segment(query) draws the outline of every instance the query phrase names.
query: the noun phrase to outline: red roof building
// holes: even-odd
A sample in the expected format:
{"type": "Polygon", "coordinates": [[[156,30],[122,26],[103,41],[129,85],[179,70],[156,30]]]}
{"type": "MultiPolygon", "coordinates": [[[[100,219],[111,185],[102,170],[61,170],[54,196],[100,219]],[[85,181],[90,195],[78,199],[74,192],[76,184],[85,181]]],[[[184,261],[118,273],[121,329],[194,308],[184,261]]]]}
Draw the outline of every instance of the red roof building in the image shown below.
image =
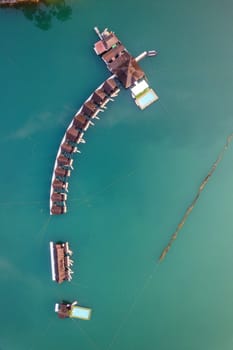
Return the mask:
{"type": "Polygon", "coordinates": [[[73,159],[65,157],[62,153],[61,155],[59,155],[57,159],[58,165],[65,166],[67,166],[72,167],[73,161],[73,159]]]}
{"type": "Polygon", "coordinates": [[[90,124],[90,122],[84,115],[80,114],[79,114],[75,116],[73,120],[73,126],[78,129],[84,131],[86,131],[90,124]]]}
{"type": "Polygon", "coordinates": [[[71,172],[69,169],[65,169],[61,167],[57,167],[55,170],[55,175],[58,176],[65,177],[69,177],[71,172]]]}

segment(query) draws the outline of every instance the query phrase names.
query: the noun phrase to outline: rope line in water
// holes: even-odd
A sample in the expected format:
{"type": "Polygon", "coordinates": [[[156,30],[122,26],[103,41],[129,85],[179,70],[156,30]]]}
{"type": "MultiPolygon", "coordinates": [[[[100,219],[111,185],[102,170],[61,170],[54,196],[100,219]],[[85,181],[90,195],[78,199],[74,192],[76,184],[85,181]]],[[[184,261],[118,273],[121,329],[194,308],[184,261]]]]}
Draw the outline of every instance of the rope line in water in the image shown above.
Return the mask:
{"type": "Polygon", "coordinates": [[[14,205],[21,206],[26,205],[43,204],[47,202],[48,201],[42,200],[44,201],[8,201],[0,202],[0,206],[9,206],[14,205]]]}
{"type": "MultiPolygon", "coordinates": [[[[83,198],[79,196],[80,197],[75,197],[70,199],[70,202],[74,202],[79,201],[79,205],[84,205],[88,202],[95,199],[99,196],[106,192],[116,184],[135,174],[136,170],[137,172],[137,167],[129,172],[123,175],[116,177],[113,181],[106,185],[98,191],[97,191],[92,194],[83,196],[83,198]]],[[[0,206],[19,206],[38,205],[43,205],[48,202],[44,200],[38,201],[36,200],[32,201],[6,201],[0,202],[0,206]]]]}
{"type": "MultiPolygon", "coordinates": [[[[51,317],[48,322],[43,332],[40,332],[40,337],[44,338],[47,334],[48,332],[55,320],[54,317],[51,317]]],[[[34,341],[30,346],[28,350],[33,350],[37,344],[36,345],[34,341]]]]}
{"type": "Polygon", "coordinates": [[[153,269],[151,273],[146,278],[142,288],[138,288],[138,292],[135,296],[131,305],[128,312],[126,314],[124,318],[122,318],[122,320],[115,332],[110,343],[107,348],[107,350],[110,350],[116,341],[119,336],[122,329],[125,324],[134,310],[136,306],[143,294],[149,286],[151,281],[152,281],[152,278],[157,270],[159,266],[160,265],[156,265],[153,269]]]}
{"type": "Polygon", "coordinates": [[[36,240],[38,238],[40,243],[41,243],[44,237],[45,233],[46,233],[51,220],[51,216],[49,216],[44,223],[38,233],[35,237],[36,240]]]}
{"type": "Polygon", "coordinates": [[[81,205],[82,204],[83,204],[90,201],[95,199],[99,196],[106,192],[112,187],[116,184],[125,179],[128,177],[131,177],[136,171],[136,169],[134,169],[128,173],[117,177],[111,182],[98,191],[93,194],[92,194],[88,196],[87,194],[85,198],[76,197],[72,199],[71,197],[70,201],[72,202],[79,201],[81,205]]]}
{"type": "Polygon", "coordinates": [[[163,260],[166,256],[177,237],[179,233],[186,221],[188,217],[191,213],[197,202],[202,192],[219,164],[223,158],[224,154],[226,151],[233,138],[233,133],[228,136],[225,144],[219,155],[216,160],[213,164],[209,172],[202,182],[197,192],[197,193],[189,207],[186,210],[174,233],[172,235],[167,245],[162,252],[159,258],[159,262],[162,262],[163,260]]]}
{"type": "Polygon", "coordinates": [[[73,318],[70,319],[74,322],[72,323],[77,326],[89,342],[89,344],[91,344],[95,349],[99,350],[99,348],[92,338],[89,335],[83,328],[79,325],[78,320],[74,320],[73,318]]]}

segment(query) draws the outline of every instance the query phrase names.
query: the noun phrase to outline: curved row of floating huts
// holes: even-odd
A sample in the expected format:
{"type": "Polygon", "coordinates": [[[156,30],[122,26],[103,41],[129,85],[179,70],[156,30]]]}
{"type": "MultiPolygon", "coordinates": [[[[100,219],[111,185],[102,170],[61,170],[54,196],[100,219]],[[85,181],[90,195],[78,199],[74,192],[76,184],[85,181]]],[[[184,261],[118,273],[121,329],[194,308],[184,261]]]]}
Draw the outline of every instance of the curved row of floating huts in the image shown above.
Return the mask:
{"type": "Polygon", "coordinates": [[[106,105],[113,97],[117,96],[120,90],[117,83],[114,78],[114,76],[112,76],[99,86],[86,101],[75,115],[73,119],[68,127],[60,145],[57,155],[53,172],[50,193],[50,215],[57,215],[66,213],[67,209],[66,203],[68,188],[68,180],[71,174],[73,159],[73,153],[80,152],[77,147],[79,143],[85,143],[84,138],[83,140],[84,133],[90,125],[94,125],[92,121],[94,118],[99,119],[97,116],[100,111],[104,111],[106,105]]]}

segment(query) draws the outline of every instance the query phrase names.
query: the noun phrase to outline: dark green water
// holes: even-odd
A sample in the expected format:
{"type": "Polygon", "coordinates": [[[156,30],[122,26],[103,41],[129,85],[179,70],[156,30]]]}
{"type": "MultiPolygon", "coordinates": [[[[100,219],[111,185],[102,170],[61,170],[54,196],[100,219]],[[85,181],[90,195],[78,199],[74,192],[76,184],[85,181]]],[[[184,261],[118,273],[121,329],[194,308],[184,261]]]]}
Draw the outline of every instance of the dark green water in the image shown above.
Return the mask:
{"type": "Polygon", "coordinates": [[[59,15],[47,17],[36,14],[25,16],[21,10],[0,9],[1,51],[0,59],[1,155],[1,197],[0,310],[0,350],[72,349],[92,350],[155,350],[233,350],[233,280],[232,275],[233,249],[233,146],[230,147],[164,262],[157,267],[157,259],[223,145],[227,135],[233,131],[233,67],[232,25],[233,5],[231,1],[144,1],[140,5],[131,0],[117,1],[67,1],[68,9],[59,9],[59,15]],[[92,29],[96,24],[101,29],[107,26],[116,32],[132,54],[136,55],[147,49],[156,49],[160,52],[156,58],[146,59],[140,63],[161,100],[142,112],[137,109],[127,91],[123,91],[86,136],[87,143],[82,146],[82,154],[77,156],[69,187],[68,214],[60,217],[49,217],[49,190],[52,170],[57,149],[64,132],[73,115],[85,99],[108,75],[105,66],[95,55],[92,49],[96,36],[92,29]],[[55,285],[51,279],[48,241],[61,239],[69,241],[74,254],[74,278],[71,284],[55,285]],[[59,320],[54,312],[54,303],[64,298],[77,301],[82,305],[92,307],[93,313],[91,321],[59,320]]]}

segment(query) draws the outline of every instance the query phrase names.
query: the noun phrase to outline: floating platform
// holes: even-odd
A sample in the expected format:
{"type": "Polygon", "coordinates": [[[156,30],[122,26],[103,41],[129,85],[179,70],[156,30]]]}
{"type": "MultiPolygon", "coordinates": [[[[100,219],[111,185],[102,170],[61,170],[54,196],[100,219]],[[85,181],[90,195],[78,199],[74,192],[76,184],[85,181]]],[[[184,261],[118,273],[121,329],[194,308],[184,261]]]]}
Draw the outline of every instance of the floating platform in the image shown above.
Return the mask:
{"type": "Polygon", "coordinates": [[[73,265],[73,260],[71,260],[72,252],[69,247],[69,246],[68,242],[57,243],[51,242],[50,243],[50,252],[51,266],[52,280],[58,282],[56,283],[61,283],[65,281],[71,281],[73,272],[70,267],[73,265]]]}
{"type": "Polygon", "coordinates": [[[154,102],[158,100],[158,96],[157,95],[154,91],[155,90],[151,89],[145,79],[143,79],[140,81],[135,83],[131,90],[132,97],[135,99],[135,103],[137,104],[139,108],[143,110],[154,102]]]}
{"type": "Polygon", "coordinates": [[[144,109],[153,103],[158,100],[158,96],[157,95],[154,91],[154,90],[150,88],[147,90],[141,95],[135,99],[135,101],[138,107],[142,110],[144,109]]]}
{"type": "Polygon", "coordinates": [[[90,308],[78,306],[76,301],[72,303],[63,302],[55,304],[55,312],[57,312],[59,318],[75,318],[83,320],[90,320],[92,311],[90,308]]]}
{"type": "Polygon", "coordinates": [[[131,90],[131,94],[134,99],[136,104],[140,109],[144,109],[154,102],[158,100],[158,96],[149,86],[144,72],[137,63],[145,57],[157,55],[157,51],[153,50],[143,52],[135,58],[131,55],[115,34],[115,33],[106,29],[101,33],[97,27],[94,28],[100,40],[94,44],[94,51],[105,63],[112,75],[99,86],[89,97],[83,104],[74,116],[71,121],[60,144],[55,161],[52,177],[50,192],[50,215],[60,215],[67,212],[67,205],[66,205],[68,189],[68,184],[69,178],[73,169],[73,157],[75,153],[80,153],[79,145],[85,143],[84,136],[89,127],[94,125],[94,120],[99,120],[99,112],[104,112],[109,101],[113,101],[115,97],[119,94],[121,87],[131,90]],[[144,90],[142,84],[147,84],[144,90]]]}
{"type": "MultiPolygon", "coordinates": [[[[157,51],[153,50],[149,51],[145,51],[140,55],[136,59],[131,55],[119,39],[114,32],[108,30],[107,28],[101,33],[97,27],[94,27],[95,30],[100,39],[94,46],[94,50],[98,56],[100,56],[105,63],[109,71],[116,76],[116,77],[123,86],[125,88],[130,88],[131,91],[143,86],[141,85],[146,83],[146,78],[145,74],[137,62],[147,56],[157,56],[157,51]]],[[[141,96],[133,96],[137,105],[140,109],[144,109],[153,103],[158,100],[157,94],[151,89],[147,83],[147,90],[143,92],[140,92],[141,96]]]]}

